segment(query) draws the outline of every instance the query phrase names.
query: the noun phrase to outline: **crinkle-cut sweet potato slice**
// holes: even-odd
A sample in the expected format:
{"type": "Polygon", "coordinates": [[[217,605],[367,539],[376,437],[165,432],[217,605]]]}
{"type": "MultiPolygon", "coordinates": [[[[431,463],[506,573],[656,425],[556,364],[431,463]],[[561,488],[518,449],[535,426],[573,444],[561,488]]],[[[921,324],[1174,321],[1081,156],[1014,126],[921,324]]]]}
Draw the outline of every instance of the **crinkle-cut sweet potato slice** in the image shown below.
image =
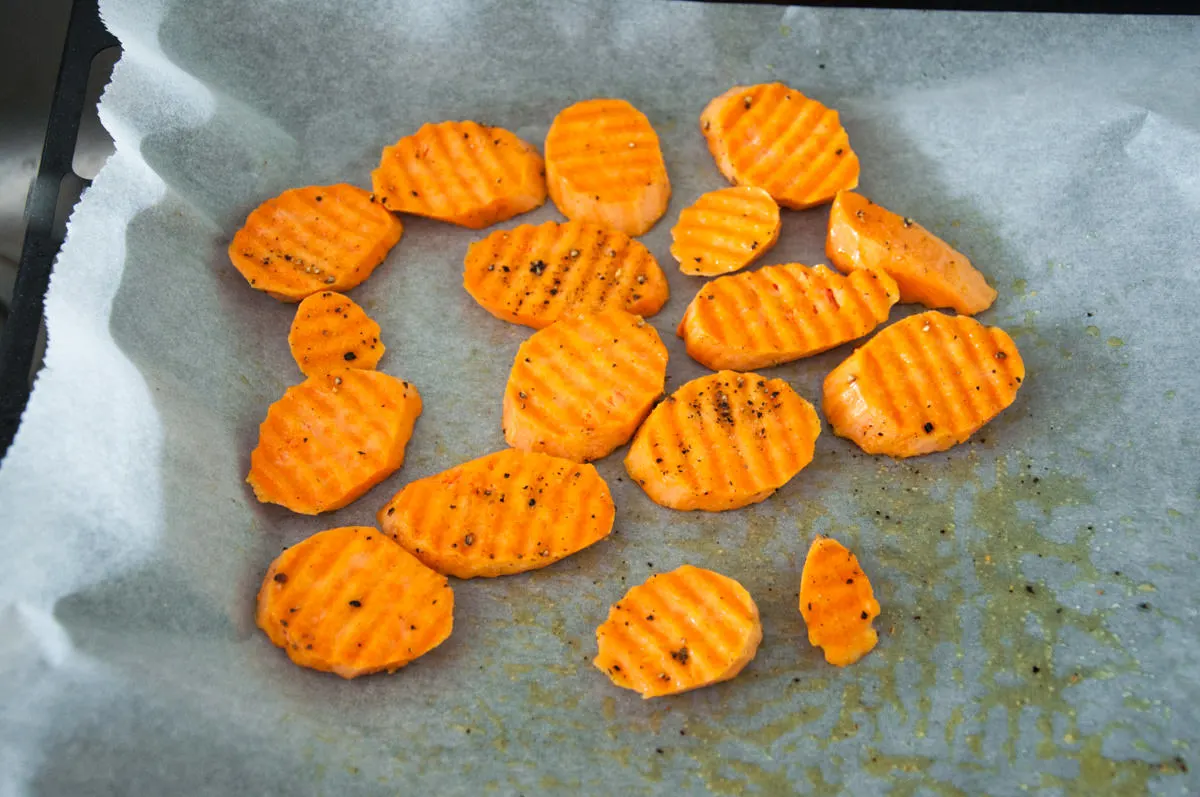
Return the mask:
{"type": "Polygon", "coordinates": [[[811,644],[822,648],[827,661],[837,666],[845,666],[855,662],[876,646],[877,633],[871,624],[880,612],[880,605],[876,599],[870,582],[853,553],[832,538],[818,537],[810,547],[802,572],[798,606],[808,629],[808,637],[811,644]]]}
{"type": "Polygon", "coordinates": [[[844,276],[822,266],[810,267],[799,264],[785,264],[719,278],[702,287],[685,312],[678,330],[691,357],[709,368],[745,370],[767,367],[820,353],[867,334],[886,319],[899,294],[894,281],[882,272],[860,271],[844,276]]]}
{"type": "Polygon", "coordinates": [[[562,319],[530,336],[518,349],[503,398],[503,428],[506,440],[513,447],[583,462],[602,458],[629,440],[664,389],[668,353],[653,326],[639,317],[614,308],[600,313],[562,319]]]}
{"type": "Polygon", "coordinates": [[[614,308],[645,317],[657,313],[667,301],[669,290],[666,278],[650,250],[625,234],[596,224],[574,221],[563,223],[549,221],[537,226],[522,225],[510,230],[499,230],[470,245],[465,259],[464,288],[488,312],[503,320],[540,329],[564,316],[599,312],[614,308]]]}
{"type": "Polygon", "coordinates": [[[415,386],[374,370],[345,369],[316,375],[290,388],[269,409],[260,427],[258,443],[252,454],[248,480],[260,502],[279,504],[301,514],[314,515],[346,506],[400,467],[415,422],[423,406],[415,386]]]}
{"type": "Polygon", "coordinates": [[[639,236],[648,231],[667,209],[671,191],[667,172],[657,136],[647,117],[625,100],[604,98],[583,101],[565,108],[553,119],[545,144],[547,182],[549,194],[561,212],[570,219],[601,224],[631,236],[639,236]]]}
{"type": "Polygon", "coordinates": [[[367,191],[345,184],[290,189],[264,202],[249,214],[243,227],[236,232],[228,250],[231,261],[251,286],[285,302],[297,302],[319,291],[347,291],[364,281],[385,258],[402,236],[403,228],[399,220],[376,202],[367,191]]]}
{"type": "Polygon", "coordinates": [[[460,578],[503,576],[544,567],[586,548],[611,533],[615,510],[609,489],[594,467],[535,452],[508,449],[479,458],[406,485],[377,515],[382,529],[424,563],[442,573],[460,578]]]}
{"type": "Polygon", "coordinates": [[[736,86],[711,101],[700,117],[701,127],[720,172],[733,184],[762,187],[783,207],[802,209],[830,202],[839,190],[856,188],[859,175],[859,162],[837,112],[781,83],[736,86]]]}
{"type": "Polygon", "coordinates": [[[737,271],[758,259],[776,243],[781,229],[780,208],[767,191],[753,186],[733,186],[705,193],[681,212],[678,221],[671,231],[673,241],[670,251],[679,264],[681,272],[689,275],[716,276],[737,271]]]}
{"type": "Polygon", "coordinates": [[[380,203],[389,210],[427,217],[474,229],[486,227],[542,206],[546,198],[545,171],[543,160],[534,147],[505,129],[484,126],[472,121],[427,124],[383,150],[379,167],[372,174],[373,189],[380,203]]]}
{"type": "Polygon", "coordinates": [[[1025,366],[1013,339],[1000,328],[986,327],[971,318],[929,311],[905,318],[885,328],[829,373],[824,382],[823,412],[837,435],[850,439],[868,453],[901,458],[941,451],[963,442],[1012,403],[1025,377],[1025,366]]]}
{"type": "Polygon", "coordinates": [[[342,527],[322,531],[282,552],[268,569],[257,597],[257,624],[297,665],[336,674],[346,679],[381,671],[393,672],[441,644],[452,633],[454,597],[445,577],[431,570],[373,527],[342,527]]]}
{"type": "Polygon", "coordinates": [[[597,628],[598,653],[593,662],[615,685],[636,691],[646,698],[677,694],[735,678],[754,657],[763,634],[758,609],[750,595],[737,581],[709,570],[685,565],[673,571],[651,576],[646,582],[629,590],[610,610],[607,620],[597,628]]]}
{"type": "Polygon", "coordinates": [[[288,335],[289,348],[301,372],[308,376],[348,368],[371,370],[375,369],[385,350],[379,325],[355,302],[342,294],[324,291],[307,297],[299,305],[288,335]]]}
{"type": "Polygon", "coordinates": [[[764,500],[811,462],[820,425],[814,408],[781,379],[765,379],[756,374],[723,371],[686,383],[657,406],[637,432],[625,460],[626,470],[656,503],[673,509],[719,511],[739,508],[764,500]]]}

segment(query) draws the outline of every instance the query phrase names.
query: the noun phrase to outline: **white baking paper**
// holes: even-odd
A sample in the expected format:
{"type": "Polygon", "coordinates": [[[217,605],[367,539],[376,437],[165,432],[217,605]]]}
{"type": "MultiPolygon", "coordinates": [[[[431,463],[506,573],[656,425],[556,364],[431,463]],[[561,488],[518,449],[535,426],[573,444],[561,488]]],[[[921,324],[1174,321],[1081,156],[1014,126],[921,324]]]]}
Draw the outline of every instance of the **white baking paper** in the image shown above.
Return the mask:
{"type": "MultiPolygon", "coordinates": [[[[17,438],[0,471],[0,793],[7,794],[992,794],[1194,794],[1200,791],[1200,638],[1196,582],[1200,460],[1196,309],[1200,290],[1200,25],[1192,19],[807,9],[670,2],[391,2],[106,0],[101,11],[125,49],[100,108],[117,150],[75,212],[47,301],[49,352],[17,438]],[[623,96],[646,113],[659,132],[674,191],[669,212],[644,239],[671,277],[672,300],[652,321],[671,347],[670,386],[701,374],[672,333],[700,280],[680,276],[667,251],[672,220],[701,193],[723,185],[696,124],[706,101],[733,85],[781,80],[838,109],[863,166],[862,192],[952,241],[1001,293],[981,319],[1013,333],[1029,371],[1016,403],[967,445],[909,462],[867,457],[825,428],[812,465],[764,504],[716,516],[659,509],[622,475],[621,451],[598,464],[619,505],[613,537],[542,572],[456,584],[455,632],[443,646],[396,674],[349,681],[296,668],[253,625],[253,601],[262,572],[281,548],[326,527],[365,522],[403,484],[503,446],[499,404],[511,357],[530,331],[491,318],[461,290],[462,255],[480,233],[414,218],[385,264],[352,295],[381,323],[388,351],[380,368],[417,384],[426,402],[402,470],[346,509],[315,519],[256,503],[243,478],[265,408],[300,377],[285,344],[293,308],[249,289],[224,252],[249,209],[287,187],[344,180],[366,187],[381,148],[427,121],[471,119],[508,128],[539,146],[556,111],[589,96],[623,96]],[[628,586],[687,561],[740,579],[761,608],[765,639],[756,660],[734,681],[680,697],[643,702],[593,669],[594,629],[628,586]],[[795,600],[804,553],[816,533],[831,534],[856,550],[882,604],[879,647],[851,668],[831,668],[808,642],[795,600]]],[[[783,236],[763,262],[822,262],[826,209],[785,213],[783,236]]],[[[771,370],[811,400],[849,347],[771,370]]],[[[559,218],[552,204],[511,223],[559,218]]]]}

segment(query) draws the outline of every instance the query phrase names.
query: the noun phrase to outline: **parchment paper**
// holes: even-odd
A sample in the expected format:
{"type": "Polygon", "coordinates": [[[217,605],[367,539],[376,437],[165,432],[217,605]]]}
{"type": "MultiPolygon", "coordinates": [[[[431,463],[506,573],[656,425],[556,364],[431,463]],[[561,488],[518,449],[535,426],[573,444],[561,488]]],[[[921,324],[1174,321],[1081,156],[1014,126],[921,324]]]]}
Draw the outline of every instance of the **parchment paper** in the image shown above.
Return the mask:
{"type": "MultiPolygon", "coordinates": [[[[1194,20],[792,9],[665,2],[277,2],[108,0],[102,14],[126,48],[100,109],[118,149],[76,211],[48,298],[49,354],[15,444],[0,471],[0,789],[6,794],[877,794],[1197,794],[1200,790],[1196,524],[1200,504],[1196,346],[1200,237],[1200,28],[1194,20]],[[1001,296],[981,318],[1014,334],[1030,374],[1014,405],[966,446],[904,463],[866,456],[825,429],[813,465],[761,506],[714,516],[661,510],[623,476],[620,452],[598,464],[619,505],[612,538],[542,572],[456,584],[455,633],[443,646],[395,675],[348,681],[296,668],[253,627],[253,598],[265,567],[281,548],[326,527],[365,522],[404,483],[501,447],[500,398],[513,353],[530,331],[491,318],[461,290],[461,257],[480,233],[413,218],[389,260],[352,295],[382,323],[388,351],[381,368],[418,385],[426,402],[402,470],[347,509],[316,519],[257,504],[242,479],[267,405],[300,377],[285,344],[293,309],[249,289],[225,258],[226,244],[251,207],[289,186],[346,180],[366,187],[381,148],[427,121],[468,118],[506,127],[540,146],[554,113],[579,98],[619,95],[644,110],[659,131],[675,194],[666,217],[644,239],[671,276],[672,300],[653,321],[671,348],[670,387],[702,373],[671,333],[701,281],[680,276],[667,251],[672,220],[700,193],[723,185],[696,126],[705,102],[731,85],[780,79],[839,109],[863,165],[862,191],[949,239],[979,265],[1001,296]],[[687,561],[739,578],[760,604],[766,637],[756,659],[737,680],[676,698],[643,702],[593,669],[594,628],[627,587],[687,561]],[[831,668],[807,642],[795,601],[803,555],[815,533],[832,534],[856,550],[883,605],[879,648],[848,669],[831,668]]],[[[827,209],[786,213],[781,241],[763,262],[822,262],[827,209]]],[[[848,347],[773,370],[811,400],[848,347]]],[[[558,218],[551,205],[516,222],[558,218]]]]}

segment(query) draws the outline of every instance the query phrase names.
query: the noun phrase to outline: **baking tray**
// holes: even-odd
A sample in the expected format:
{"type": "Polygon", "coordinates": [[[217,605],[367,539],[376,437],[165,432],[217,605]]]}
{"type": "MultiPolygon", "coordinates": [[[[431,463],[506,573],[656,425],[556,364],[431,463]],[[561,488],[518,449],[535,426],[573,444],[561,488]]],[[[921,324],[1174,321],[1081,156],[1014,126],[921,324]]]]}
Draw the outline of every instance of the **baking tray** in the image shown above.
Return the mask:
{"type": "MultiPolygon", "coordinates": [[[[464,33],[417,3],[397,13],[404,26],[310,4],[308,21],[238,4],[111,3],[106,17],[128,48],[101,110],[118,150],[76,213],[49,299],[50,359],[0,478],[0,496],[12,519],[0,541],[11,572],[3,587],[8,627],[5,764],[15,784],[39,793],[789,793],[1194,793],[1189,761],[1196,738],[1196,615],[1191,584],[1197,465],[1190,349],[1196,227],[1194,88],[1172,77],[1195,67],[1193,22],[644,4],[576,5],[537,48],[526,36],[550,11],[537,3],[446,7],[474,32],[491,31],[478,61],[465,65],[437,48],[464,33]],[[253,628],[252,593],[278,548],[328,526],[365,520],[401,484],[500,446],[499,396],[513,352],[529,332],[490,318],[458,289],[461,254],[478,235],[415,219],[382,271],[354,293],[394,340],[382,368],[417,384],[428,401],[403,470],[349,509],[315,521],[252,503],[241,480],[262,412],[297,377],[282,341],[291,310],[249,290],[223,259],[228,236],[255,202],[289,185],[366,177],[381,145],[426,118],[478,115],[538,141],[558,107],[610,87],[644,108],[660,130],[675,192],[668,220],[698,192],[722,185],[694,125],[705,100],[737,81],[779,75],[840,107],[865,168],[863,189],[948,236],[986,270],[1002,297],[983,318],[1011,331],[1031,373],[1015,405],[966,446],[903,464],[866,456],[824,431],[813,466],[763,505],[727,515],[678,514],[655,507],[623,475],[618,455],[599,464],[619,504],[614,537],[544,572],[457,585],[456,632],[444,646],[396,675],[349,682],[295,669],[253,628]],[[741,579],[763,610],[765,645],[736,681],[674,699],[645,702],[613,688],[590,666],[595,625],[628,585],[688,561],[741,579]],[[852,668],[832,669],[807,645],[794,594],[804,551],[815,533],[832,534],[857,551],[884,605],[881,646],[852,668]],[[544,94],[467,97],[447,86],[538,68],[559,77],[544,94]],[[418,59],[422,70],[379,69],[341,93],[313,83],[384,59],[418,59]],[[713,63],[681,77],[669,73],[690,41],[704,41],[713,63]],[[281,68],[279,60],[337,51],[315,74],[281,68]],[[356,37],[359,49],[308,47],[322,35],[356,37]],[[349,117],[359,130],[328,132],[349,117]]],[[[820,260],[824,215],[790,213],[772,262],[820,260]]],[[[672,386],[701,373],[669,334],[697,284],[671,272],[673,299],[654,323],[672,347],[672,386]]],[[[771,371],[811,398],[849,347],[771,371]]],[[[665,223],[645,239],[667,268],[665,223]]],[[[556,217],[549,206],[521,221],[556,217]]]]}

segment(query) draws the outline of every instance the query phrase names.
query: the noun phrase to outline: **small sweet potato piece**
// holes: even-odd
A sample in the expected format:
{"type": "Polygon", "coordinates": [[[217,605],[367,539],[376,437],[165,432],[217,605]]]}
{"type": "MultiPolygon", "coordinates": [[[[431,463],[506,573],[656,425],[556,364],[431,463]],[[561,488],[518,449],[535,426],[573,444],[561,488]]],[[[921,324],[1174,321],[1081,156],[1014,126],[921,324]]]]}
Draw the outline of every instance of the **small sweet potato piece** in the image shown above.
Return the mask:
{"type": "Polygon", "coordinates": [[[307,297],[299,305],[288,336],[290,350],[302,373],[307,376],[350,368],[370,370],[375,369],[385,350],[379,325],[354,301],[339,293],[324,291],[307,297]]]}
{"type": "Polygon", "coordinates": [[[781,229],[780,208],[767,191],[753,186],[734,186],[702,194],[693,204],[682,211],[678,221],[671,231],[673,242],[670,250],[685,275],[716,276],[737,271],[758,259],[775,244],[781,229]]]}
{"type": "Polygon", "coordinates": [[[685,565],[673,571],[651,576],[646,582],[629,590],[610,610],[608,617],[597,629],[598,654],[593,662],[615,685],[635,691],[648,698],[681,693],[734,678],[753,659],[763,635],[758,610],[751,596],[737,581],[708,570],[685,565]]]}
{"type": "Polygon", "coordinates": [[[966,257],[913,220],[898,215],[854,192],[842,191],[837,196],[831,209],[825,252],[832,263],[844,272],[863,269],[885,271],[897,282],[901,303],[920,303],[932,309],[948,307],[963,315],[973,315],[991,306],[998,294],[966,257]]]}
{"type": "Polygon", "coordinates": [[[258,595],[257,623],[275,645],[283,649],[296,664],[350,678],[381,671],[392,672],[439,645],[452,633],[454,597],[446,578],[425,566],[373,527],[343,527],[323,531],[286,550],[269,566],[258,595]]]}
{"type": "Polygon", "coordinates": [[[807,626],[810,644],[823,648],[826,661],[837,666],[853,664],[877,644],[877,633],[871,624],[881,611],[871,585],[853,553],[831,538],[818,537],[810,547],[802,572],[798,606],[807,626]]]}

